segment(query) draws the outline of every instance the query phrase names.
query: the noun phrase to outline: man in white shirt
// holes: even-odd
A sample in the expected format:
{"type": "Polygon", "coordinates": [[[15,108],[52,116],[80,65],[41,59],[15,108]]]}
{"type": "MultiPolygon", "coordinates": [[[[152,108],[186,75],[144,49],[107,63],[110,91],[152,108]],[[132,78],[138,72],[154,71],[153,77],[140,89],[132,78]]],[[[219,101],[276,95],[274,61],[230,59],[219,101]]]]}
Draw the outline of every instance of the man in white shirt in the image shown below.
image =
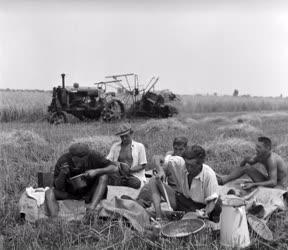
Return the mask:
{"type": "MultiPolygon", "coordinates": [[[[153,173],[156,174],[157,172],[158,167],[163,167],[163,168],[165,172],[165,178],[167,183],[170,187],[175,188],[176,184],[175,177],[173,172],[169,171],[168,166],[169,160],[175,156],[180,156],[184,153],[188,143],[188,139],[187,138],[183,136],[178,136],[180,137],[175,137],[173,141],[173,150],[166,153],[165,157],[161,155],[156,155],[152,157],[152,163],[154,167],[153,173]]],[[[139,204],[145,208],[150,207],[152,203],[152,192],[150,187],[150,183],[148,183],[142,187],[136,200],[139,204]]]]}
{"type": "Polygon", "coordinates": [[[187,147],[183,155],[183,158],[178,156],[171,157],[168,164],[169,171],[173,172],[176,183],[176,187],[172,188],[169,186],[161,183],[161,179],[166,176],[164,170],[160,168],[158,170],[158,176],[151,179],[152,198],[156,213],[156,219],[161,220],[162,218],[162,213],[160,204],[161,196],[165,198],[163,187],[164,186],[167,192],[170,203],[173,210],[186,212],[199,210],[205,208],[206,215],[213,221],[219,221],[219,217],[221,209],[217,202],[218,198],[217,192],[218,188],[217,178],[215,173],[208,165],[204,164],[205,156],[205,150],[201,147],[197,145],[187,147]]]}
{"type": "Polygon", "coordinates": [[[116,134],[116,135],[121,137],[121,141],[113,144],[107,157],[106,158],[114,162],[119,162],[120,164],[119,173],[111,175],[109,178],[108,184],[113,185],[126,186],[131,187],[137,189],[141,187],[146,182],[145,171],[145,167],[147,163],[145,148],[143,144],[135,141],[132,139],[133,131],[130,124],[122,124],[116,134]]]}

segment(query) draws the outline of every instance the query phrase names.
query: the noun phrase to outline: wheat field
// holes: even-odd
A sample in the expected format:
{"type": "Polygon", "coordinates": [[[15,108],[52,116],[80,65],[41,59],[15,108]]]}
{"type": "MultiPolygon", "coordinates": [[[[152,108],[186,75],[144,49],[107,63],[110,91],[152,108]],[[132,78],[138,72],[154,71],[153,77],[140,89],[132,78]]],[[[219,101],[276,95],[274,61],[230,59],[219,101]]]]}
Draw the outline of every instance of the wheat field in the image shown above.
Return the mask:
{"type": "MultiPolygon", "coordinates": [[[[204,96],[196,95],[194,96],[180,96],[181,101],[175,102],[175,106],[183,113],[213,113],[226,112],[269,111],[283,111],[288,110],[288,98],[256,97],[238,96],[240,97],[226,96],[214,96],[210,95],[204,96]]],[[[0,122],[20,121],[23,122],[33,122],[45,119],[47,116],[47,107],[50,103],[52,98],[52,93],[48,91],[16,91],[18,90],[10,91],[0,90],[0,122]]]]}
{"type": "MultiPolygon", "coordinates": [[[[41,114],[34,120],[29,117],[33,112],[34,98],[39,98],[39,94],[47,96],[39,99],[49,101],[51,96],[47,93],[32,93],[29,98],[22,98],[26,93],[16,97],[12,91],[8,101],[15,103],[15,99],[20,100],[14,108],[20,112],[28,106],[22,107],[25,100],[30,103],[30,111],[15,119],[2,121],[0,136],[0,233],[4,238],[4,249],[190,249],[223,249],[219,244],[219,235],[207,230],[195,235],[180,239],[155,238],[135,232],[129,228],[123,220],[97,220],[88,225],[81,222],[66,223],[58,220],[43,220],[34,224],[22,223],[19,217],[17,205],[21,194],[26,187],[37,185],[37,171],[53,171],[54,165],[61,154],[66,151],[68,146],[75,141],[87,142],[91,147],[106,155],[112,143],[118,138],[113,137],[118,125],[114,123],[88,122],[53,126],[39,119],[47,107],[41,104],[43,109],[41,114]]],[[[135,120],[131,121],[135,132],[133,137],[145,145],[148,162],[154,154],[162,154],[171,149],[173,138],[182,135],[187,136],[190,144],[200,144],[207,150],[207,163],[218,173],[227,173],[239,165],[240,160],[245,156],[254,153],[254,143],[259,135],[266,135],[271,137],[273,141],[273,149],[281,155],[288,163],[288,112],[283,111],[265,112],[245,112],[237,113],[232,110],[228,113],[206,114],[208,113],[196,114],[190,112],[180,113],[177,117],[164,120],[135,120]]],[[[272,216],[268,225],[273,232],[276,240],[272,242],[266,242],[252,233],[252,249],[287,249],[288,245],[286,211],[272,216]]]]}

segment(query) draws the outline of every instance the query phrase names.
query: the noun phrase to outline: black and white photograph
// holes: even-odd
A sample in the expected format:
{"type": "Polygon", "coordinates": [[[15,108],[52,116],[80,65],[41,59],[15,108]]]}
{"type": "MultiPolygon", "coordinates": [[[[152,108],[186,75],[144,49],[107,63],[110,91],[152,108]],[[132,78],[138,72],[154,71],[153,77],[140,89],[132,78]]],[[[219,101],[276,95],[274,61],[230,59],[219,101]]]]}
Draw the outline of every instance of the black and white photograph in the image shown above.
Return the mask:
{"type": "Polygon", "coordinates": [[[0,249],[26,250],[59,249],[79,250],[102,249],[110,250],[119,249],[218,249],[288,249],[288,2],[283,0],[90,0],[0,0],[0,249]]]}

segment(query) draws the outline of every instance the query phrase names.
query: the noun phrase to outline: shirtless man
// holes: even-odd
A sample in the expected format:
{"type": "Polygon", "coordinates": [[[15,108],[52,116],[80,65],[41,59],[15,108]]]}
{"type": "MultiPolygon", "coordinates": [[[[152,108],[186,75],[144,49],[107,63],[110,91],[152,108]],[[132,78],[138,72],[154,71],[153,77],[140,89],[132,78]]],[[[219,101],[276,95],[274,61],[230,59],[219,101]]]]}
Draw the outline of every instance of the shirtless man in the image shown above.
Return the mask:
{"type": "Polygon", "coordinates": [[[144,185],[146,181],[145,172],[145,167],[147,163],[145,148],[143,144],[135,141],[132,138],[133,132],[130,124],[124,124],[119,127],[119,131],[114,135],[120,136],[121,141],[116,143],[112,146],[107,158],[108,159],[114,162],[119,162],[120,164],[119,173],[114,173],[113,175],[109,176],[109,180],[108,184],[113,185],[126,186],[131,187],[137,189],[144,185]]]}
{"type": "Polygon", "coordinates": [[[246,173],[252,180],[252,182],[246,183],[244,184],[243,189],[250,189],[254,187],[261,186],[267,187],[274,188],[274,187],[284,189],[287,187],[288,167],[282,158],[277,154],[271,151],[272,144],[270,139],[267,137],[259,137],[256,146],[256,155],[253,157],[248,157],[243,160],[240,164],[240,168],[233,170],[232,173],[227,176],[217,176],[219,184],[224,184],[228,182],[237,179],[246,173]],[[257,163],[261,163],[265,168],[268,174],[266,175],[262,173],[254,167],[250,165],[253,165],[257,163]]]}

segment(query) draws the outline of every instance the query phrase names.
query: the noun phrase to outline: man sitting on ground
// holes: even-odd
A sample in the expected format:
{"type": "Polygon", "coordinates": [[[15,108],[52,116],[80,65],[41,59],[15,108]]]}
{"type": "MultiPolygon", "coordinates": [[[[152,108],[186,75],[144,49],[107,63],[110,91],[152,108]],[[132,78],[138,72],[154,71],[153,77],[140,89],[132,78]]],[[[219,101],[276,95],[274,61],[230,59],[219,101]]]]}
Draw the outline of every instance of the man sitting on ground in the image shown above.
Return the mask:
{"type": "Polygon", "coordinates": [[[57,215],[57,204],[56,200],[64,200],[68,199],[85,200],[85,202],[89,204],[86,210],[90,211],[96,208],[101,199],[105,199],[107,194],[107,188],[108,174],[118,172],[118,167],[112,162],[97,152],[89,149],[88,145],[81,143],[75,143],[69,147],[69,152],[62,155],[57,161],[54,172],[54,188],[49,190],[45,193],[48,208],[52,217],[57,215]],[[73,187],[70,177],[71,178],[82,173],[86,181],[87,186],[79,189],[73,187]]]}
{"type": "Polygon", "coordinates": [[[271,151],[272,144],[270,139],[267,137],[259,137],[256,146],[256,155],[252,157],[246,157],[240,164],[240,168],[233,169],[232,173],[227,176],[217,176],[219,184],[224,184],[230,181],[237,179],[245,174],[249,176],[252,180],[252,182],[243,184],[243,189],[250,189],[254,187],[261,186],[275,188],[286,189],[287,187],[288,166],[281,157],[277,154],[271,151]],[[253,165],[257,163],[261,163],[265,168],[268,174],[264,174],[258,170],[253,165]]]}
{"type": "Polygon", "coordinates": [[[122,186],[126,186],[137,189],[144,185],[146,181],[145,172],[145,167],[147,163],[145,148],[143,144],[135,141],[132,139],[133,131],[130,124],[124,124],[120,126],[119,131],[115,134],[121,137],[121,141],[114,144],[111,148],[107,158],[112,161],[121,163],[121,167],[119,173],[112,174],[109,178],[109,185],[122,186]]]}
{"type": "Polygon", "coordinates": [[[218,191],[218,185],[215,173],[208,165],[204,164],[205,156],[205,150],[201,147],[197,145],[188,146],[183,154],[183,157],[174,156],[169,162],[169,166],[174,173],[176,180],[176,188],[174,189],[165,184],[161,183],[161,179],[165,178],[165,173],[163,169],[159,168],[158,171],[159,175],[150,179],[152,192],[152,198],[156,214],[156,219],[159,220],[163,219],[160,203],[162,197],[165,199],[164,187],[165,188],[172,208],[175,211],[193,212],[205,208],[205,213],[212,221],[219,221],[219,217],[221,210],[218,200],[217,189],[218,191]]]}
{"type": "MultiPolygon", "coordinates": [[[[166,157],[160,156],[153,156],[152,161],[155,168],[154,173],[161,167],[163,167],[168,185],[175,189],[176,186],[175,177],[172,171],[169,171],[168,166],[169,160],[170,160],[172,156],[182,156],[186,148],[188,143],[188,139],[187,138],[182,136],[183,137],[175,137],[173,141],[173,151],[168,151],[165,156],[166,157]]],[[[152,195],[151,188],[149,182],[142,187],[136,200],[139,204],[145,208],[150,207],[152,203],[152,195]]]]}

